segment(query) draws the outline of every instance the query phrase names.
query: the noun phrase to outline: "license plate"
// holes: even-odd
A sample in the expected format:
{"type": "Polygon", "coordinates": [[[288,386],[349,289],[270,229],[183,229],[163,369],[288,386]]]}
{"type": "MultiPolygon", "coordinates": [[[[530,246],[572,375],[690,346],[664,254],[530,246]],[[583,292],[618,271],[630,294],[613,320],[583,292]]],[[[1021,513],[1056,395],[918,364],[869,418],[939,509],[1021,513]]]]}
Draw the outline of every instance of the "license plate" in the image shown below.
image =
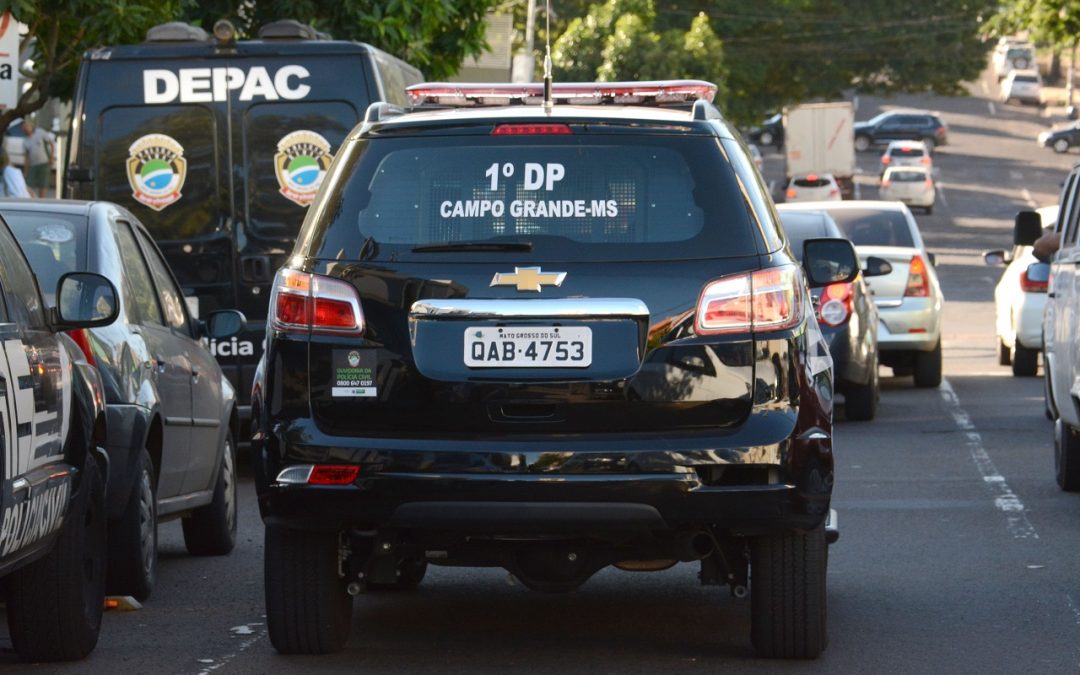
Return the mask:
{"type": "Polygon", "coordinates": [[[592,349],[592,336],[590,327],[468,327],[464,334],[464,364],[470,367],[499,368],[584,368],[591,365],[592,349]]]}

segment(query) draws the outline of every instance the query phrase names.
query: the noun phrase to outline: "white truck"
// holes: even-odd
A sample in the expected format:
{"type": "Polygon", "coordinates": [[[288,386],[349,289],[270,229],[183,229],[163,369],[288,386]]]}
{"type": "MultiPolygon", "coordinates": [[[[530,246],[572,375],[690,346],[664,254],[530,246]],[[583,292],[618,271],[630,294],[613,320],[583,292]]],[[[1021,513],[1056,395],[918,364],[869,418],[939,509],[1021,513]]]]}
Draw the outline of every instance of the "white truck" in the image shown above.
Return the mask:
{"type": "Polygon", "coordinates": [[[832,174],[841,188],[841,194],[846,199],[854,199],[854,177],[856,166],[854,142],[854,108],[851,102],[827,102],[806,104],[785,108],[783,117],[786,157],[786,176],[789,184],[792,178],[809,174],[832,174]]]}

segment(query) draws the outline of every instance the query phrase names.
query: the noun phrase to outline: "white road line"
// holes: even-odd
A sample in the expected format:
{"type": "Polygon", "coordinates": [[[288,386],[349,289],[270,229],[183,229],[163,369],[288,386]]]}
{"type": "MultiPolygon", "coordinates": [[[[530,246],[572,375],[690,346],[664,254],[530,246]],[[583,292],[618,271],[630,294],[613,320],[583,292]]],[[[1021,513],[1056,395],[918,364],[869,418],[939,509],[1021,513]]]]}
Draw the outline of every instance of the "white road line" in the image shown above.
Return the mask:
{"type": "Polygon", "coordinates": [[[996,115],[996,108],[995,104],[991,101],[988,101],[987,104],[990,116],[991,115],[992,116],[996,115]]]}
{"type": "Polygon", "coordinates": [[[1043,107],[1041,113],[1041,117],[1046,118],[1051,118],[1051,106],[1047,105],[1043,107]]]}
{"type": "Polygon", "coordinates": [[[948,201],[945,193],[944,186],[937,182],[936,187],[936,200],[940,201],[945,208],[949,209],[948,201]]]}
{"type": "Polygon", "coordinates": [[[1026,204],[1032,209],[1036,208],[1036,205],[1029,190],[1025,188],[1021,190],[1021,195],[1026,204]]]}
{"type": "Polygon", "coordinates": [[[1014,181],[1023,181],[1024,177],[1023,173],[1017,170],[1010,170],[1009,173],[1010,179],[1014,181]]]}
{"type": "Polygon", "coordinates": [[[216,659],[199,659],[199,662],[205,665],[198,671],[198,675],[207,675],[225,666],[231,661],[267,635],[267,628],[260,622],[248,624],[248,626],[259,626],[253,636],[241,642],[237,648],[232,652],[216,659]]]}
{"type": "Polygon", "coordinates": [[[1066,594],[1066,600],[1069,607],[1073,615],[1075,623],[1080,627],[1080,610],[1070,594],[1066,594]]]}
{"type": "Polygon", "coordinates": [[[994,499],[995,507],[1005,514],[1008,530],[1015,539],[1038,539],[1038,534],[1026,516],[1025,507],[1020,499],[1009,487],[983,446],[981,437],[967,412],[961,406],[958,398],[948,379],[943,379],[940,388],[940,393],[947,410],[965,437],[965,443],[979,473],[994,499]]]}
{"type": "Polygon", "coordinates": [[[775,183],[776,183],[775,179],[768,181],[768,190],[770,195],[772,195],[775,191],[775,183]]]}

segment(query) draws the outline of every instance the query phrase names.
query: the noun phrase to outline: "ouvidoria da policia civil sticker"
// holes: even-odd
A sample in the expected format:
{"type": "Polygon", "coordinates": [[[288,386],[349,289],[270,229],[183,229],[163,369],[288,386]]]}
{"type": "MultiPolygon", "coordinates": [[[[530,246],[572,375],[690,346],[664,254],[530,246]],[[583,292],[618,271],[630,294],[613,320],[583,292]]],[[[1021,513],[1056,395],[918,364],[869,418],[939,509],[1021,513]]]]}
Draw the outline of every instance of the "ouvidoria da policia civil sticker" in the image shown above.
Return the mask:
{"type": "Polygon", "coordinates": [[[374,380],[376,359],[374,354],[366,350],[334,350],[332,361],[332,397],[375,397],[377,392],[374,380]]]}
{"type": "Polygon", "coordinates": [[[142,136],[130,146],[126,169],[134,199],[156,211],[160,211],[181,198],[181,191],[186,177],[187,163],[183,156],[184,150],[183,146],[170,136],[155,133],[142,136]]]}
{"type": "Polygon", "coordinates": [[[333,159],[329,142],[320,134],[307,130],[299,130],[287,134],[277,143],[277,152],[274,157],[275,174],[279,184],[279,191],[286,198],[303,207],[307,206],[313,201],[324,176],[333,159]]]}

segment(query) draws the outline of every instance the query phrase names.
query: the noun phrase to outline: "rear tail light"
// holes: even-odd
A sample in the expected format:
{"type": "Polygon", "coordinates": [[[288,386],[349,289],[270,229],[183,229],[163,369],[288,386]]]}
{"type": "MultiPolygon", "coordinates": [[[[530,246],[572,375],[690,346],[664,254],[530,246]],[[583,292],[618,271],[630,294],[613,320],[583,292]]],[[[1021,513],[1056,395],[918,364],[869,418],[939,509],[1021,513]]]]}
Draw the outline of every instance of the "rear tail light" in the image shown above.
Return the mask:
{"type": "Polygon", "coordinates": [[[362,334],[364,329],[364,319],[358,295],[354,287],[346,282],[319,275],[310,274],[290,269],[283,269],[277,275],[270,304],[273,309],[273,329],[287,332],[306,332],[344,334],[362,334]]]}
{"type": "Polygon", "coordinates": [[[306,485],[350,485],[359,477],[360,467],[356,465],[317,465],[303,464],[286,467],[277,475],[276,482],[280,484],[306,485]]]}
{"type": "Polygon", "coordinates": [[[891,157],[888,155],[886,155],[881,158],[881,163],[884,164],[890,164],[891,162],[891,157]]]}
{"type": "Polygon", "coordinates": [[[829,196],[835,196],[839,194],[839,190],[836,188],[830,189],[829,196]]]}
{"type": "Polygon", "coordinates": [[[96,366],[96,363],[89,340],[89,335],[87,329],[77,329],[66,332],[76,343],[80,348],[89,364],[96,366]]]}
{"type": "Polygon", "coordinates": [[[925,165],[929,165],[931,161],[929,157],[923,156],[920,160],[921,163],[925,165]]]}
{"type": "Polygon", "coordinates": [[[928,178],[927,178],[924,183],[925,188],[931,188],[933,187],[933,183],[932,179],[928,178]]]}
{"type": "Polygon", "coordinates": [[[786,198],[791,199],[795,198],[797,197],[797,193],[795,189],[789,188],[786,193],[786,198]]]}
{"type": "Polygon", "coordinates": [[[826,287],[822,293],[818,316],[819,323],[823,323],[832,327],[840,326],[847,322],[853,311],[853,304],[854,286],[852,282],[833,283],[826,287]]]}
{"type": "Polygon", "coordinates": [[[909,269],[909,273],[904,294],[905,297],[928,297],[930,294],[929,276],[926,264],[918,254],[911,258],[909,269]]]}
{"type": "Polygon", "coordinates": [[[1020,286],[1023,292],[1029,292],[1044,293],[1048,292],[1048,280],[1039,281],[1030,279],[1028,275],[1028,271],[1024,270],[1020,277],[1020,286]]]}
{"type": "Polygon", "coordinates": [[[936,130],[936,135],[941,136],[945,135],[946,129],[944,126],[939,126],[936,130]]]}
{"type": "Polygon", "coordinates": [[[802,298],[800,292],[803,282],[799,267],[789,265],[744,274],[734,275],[715,280],[706,285],[698,301],[695,319],[695,331],[699,334],[713,334],[781,330],[796,326],[802,318],[802,298]]]}

